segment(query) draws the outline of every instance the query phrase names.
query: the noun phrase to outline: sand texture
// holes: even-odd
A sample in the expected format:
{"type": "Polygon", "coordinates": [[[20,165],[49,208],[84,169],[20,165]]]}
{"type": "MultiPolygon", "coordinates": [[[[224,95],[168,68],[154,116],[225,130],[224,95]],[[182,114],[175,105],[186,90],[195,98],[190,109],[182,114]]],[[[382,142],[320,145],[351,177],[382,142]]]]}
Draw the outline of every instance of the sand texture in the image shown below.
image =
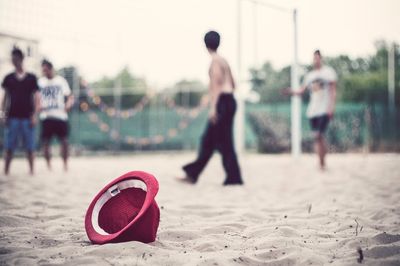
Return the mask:
{"type": "Polygon", "coordinates": [[[60,159],[55,158],[52,172],[48,171],[42,158],[37,159],[36,176],[29,176],[25,159],[13,160],[10,177],[0,176],[0,265],[335,265],[400,265],[400,155],[389,154],[371,155],[356,154],[332,155],[328,158],[329,169],[325,172],[317,171],[315,157],[307,154],[295,161],[288,155],[265,155],[247,154],[239,157],[246,186],[222,187],[224,175],[219,155],[215,155],[196,185],[181,184],[174,180],[181,166],[194,158],[194,153],[178,154],[152,154],[125,156],[87,157],[72,158],[69,173],[64,173],[61,169],[60,159]],[[84,215],[91,200],[103,186],[113,179],[130,170],[142,170],[154,174],[160,182],[160,191],[156,198],[161,210],[161,219],[156,242],[149,244],[131,242],[99,246],[90,244],[84,229],[84,215]],[[359,264],[360,252],[364,258],[359,264]]]}

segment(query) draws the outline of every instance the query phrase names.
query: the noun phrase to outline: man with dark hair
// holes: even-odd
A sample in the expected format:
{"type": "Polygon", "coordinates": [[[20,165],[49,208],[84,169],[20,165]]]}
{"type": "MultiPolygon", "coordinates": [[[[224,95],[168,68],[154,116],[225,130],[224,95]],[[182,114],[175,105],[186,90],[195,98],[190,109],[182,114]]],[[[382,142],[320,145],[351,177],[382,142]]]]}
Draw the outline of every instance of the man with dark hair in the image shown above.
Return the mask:
{"type": "Polygon", "coordinates": [[[51,155],[50,150],[51,140],[53,136],[57,137],[59,139],[61,146],[61,155],[63,160],[65,172],[68,168],[68,164],[67,163],[69,150],[68,137],[69,129],[67,112],[71,109],[74,101],[70,88],[66,80],[62,77],[55,74],[53,64],[47,60],[42,60],[42,67],[43,77],[40,78],[38,82],[41,96],[41,109],[40,118],[42,122],[41,140],[43,145],[44,153],[48,168],[51,169],[51,161],[50,163],[51,155]]]}
{"type": "Polygon", "coordinates": [[[209,119],[207,126],[202,138],[200,150],[197,159],[193,162],[184,166],[183,169],[186,175],[181,181],[192,184],[196,183],[200,174],[213,154],[214,150],[218,150],[222,156],[223,164],[226,174],[226,178],[223,185],[234,185],[243,184],[235,150],[233,140],[233,126],[234,116],[236,109],[236,102],[233,95],[235,84],[229,65],[226,60],[217,53],[220,41],[220,35],[214,31],[210,31],[205,35],[204,40],[206,46],[211,57],[211,64],[209,70],[210,81],[209,88],[209,100],[210,104],[209,119]]]}
{"type": "Polygon", "coordinates": [[[8,175],[14,151],[17,147],[19,139],[22,138],[27,154],[30,170],[30,174],[34,174],[34,160],[35,138],[35,128],[37,121],[36,117],[39,110],[39,96],[36,75],[24,71],[23,64],[24,55],[20,49],[14,48],[11,54],[13,64],[15,68],[14,72],[7,75],[2,82],[2,86],[5,91],[1,106],[1,111],[4,111],[5,125],[5,133],[4,140],[5,153],[4,157],[5,161],[4,174],[8,175]]]}
{"type": "Polygon", "coordinates": [[[322,60],[321,52],[317,49],[313,55],[313,70],[305,76],[302,87],[297,91],[293,91],[289,89],[285,92],[289,94],[301,95],[308,89],[310,93],[310,100],[307,111],[307,115],[310,120],[310,124],[314,135],[314,148],[316,153],[318,154],[320,167],[322,170],[325,169],[325,157],[327,153],[327,146],[325,141],[324,134],[327,128],[329,121],[333,119],[336,101],[336,86],[337,76],[335,71],[330,66],[323,65],[322,60]]]}
{"type": "Polygon", "coordinates": [[[207,49],[209,49],[212,51],[216,52],[219,46],[220,42],[220,36],[217,32],[213,31],[210,31],[205,35],[204,40],[205,44],[207,49]]]}

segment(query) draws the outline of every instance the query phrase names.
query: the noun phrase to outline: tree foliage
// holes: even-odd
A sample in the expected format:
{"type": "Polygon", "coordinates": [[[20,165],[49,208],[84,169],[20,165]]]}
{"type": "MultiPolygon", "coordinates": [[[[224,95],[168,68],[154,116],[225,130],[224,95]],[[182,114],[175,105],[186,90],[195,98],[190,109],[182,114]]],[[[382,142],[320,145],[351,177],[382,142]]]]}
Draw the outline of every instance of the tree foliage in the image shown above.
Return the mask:
{"type": "MultiPolygon", "coordinates": [[[[386,42],[381,40],[375,43],[376,52],[372,55],[364,57],[352,58],[347,55],[339,55],[335,57],[324,57],[324,62],[334,68],[338,75],[338,100],[345,102],[366,102],[371,103],[373,102],[386,103],[388,96],[388,53],[390,45],[386,42]]],[[[252,88],[260,94],[262,102],[282,102],[288,99],[279,93],[280,89],[290,86],[290,65],[280,69],[276,69],[267,61],[260,69],[250,69],[251,80],[250,80],[252,88]]],[[[396,76],[395,74],[396,104],[400,106],[400,99],[399,95],[400,91],[400,52],[396,44],[395,62],[396,76]]],[[[312,65],[301,66],[306,72],[312,69],[312,65]]]]}
{"type": "Polygon", "coordinates": [[[104,76],[100,79],[92,83],[91,86],[95,89],[97,93],[102,94],[113,94],[113,89],[117,87],[122,87],[122,94],[140,94],[144,93],[149,89],[146,80],[142,78],[134,76],[126,65],[124,68],[113,77],[104,76]]]}
{"type": "Polygon", "coordinates": [[[198,106],[200,103],[202,95],[206,92],[206,87],[201,81],[195,80],[184,80],[177,81],[172,87],[167,89],[170,93],[174,94],[174,100],[176,104],[180,106],[193,107],[198,106]]]}
{"type": "Polygon", "coordinates": [[[254,90],[260,94],[260,98],[262,102],[269,102],[284,101],[288,98],[280,94],[280,89],[290,86],[290,67],[288,66],[278,70],[275,69],[270,62],[266,62],[260,69],[250,69],[251,80],[250,80],[253,91],[254,90]]]}

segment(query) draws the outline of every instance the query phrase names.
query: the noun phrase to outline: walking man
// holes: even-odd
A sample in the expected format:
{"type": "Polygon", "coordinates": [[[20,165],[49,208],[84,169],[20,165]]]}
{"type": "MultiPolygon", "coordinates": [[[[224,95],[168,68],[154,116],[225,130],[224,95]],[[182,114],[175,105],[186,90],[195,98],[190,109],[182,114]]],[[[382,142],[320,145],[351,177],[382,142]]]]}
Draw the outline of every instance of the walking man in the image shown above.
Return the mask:
{"type": "Polygon", "coordinates": [[[243,183],[234,147],[233,136],[233,126],[234,116],[236,109],[236,102],[233,95],[235,84],[230,68],[226,60],[217,53],[220,42],[220,35],[214,31],[210,31],[205,35],[204,40],[206,46],[211,57],[211,62],[209,70],[210,83],[209,84],[209,98],[210,106],[208,123],[205,131],[202,137],[200,150],[197,159],[193,162],[182,167],[187,177],[180,179],[184,182],[193,184],[197,182],[199,176],[213,154],[214,150],[218,150],[222,156],[223,166],[226,173],[226,178],[223,185],[239,185],[243,183]]]}

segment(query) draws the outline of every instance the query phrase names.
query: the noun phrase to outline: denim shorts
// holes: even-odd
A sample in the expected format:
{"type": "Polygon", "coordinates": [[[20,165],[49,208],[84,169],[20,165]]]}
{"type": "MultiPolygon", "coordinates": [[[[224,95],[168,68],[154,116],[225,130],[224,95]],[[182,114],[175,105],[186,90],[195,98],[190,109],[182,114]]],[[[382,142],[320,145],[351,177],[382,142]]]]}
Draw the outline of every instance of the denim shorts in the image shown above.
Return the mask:
{"type": "Polygon", "coordinates": [[[21,138],[23,146],[26,150],[31,152],[35,150],[35,128],[31,126],[31,122],[30,119],[20,118],[9,118],[7,120],[4,135],[4,148],[7,150],[13,151],[17,148],[19,139],[20,140],[21,138]]]}

